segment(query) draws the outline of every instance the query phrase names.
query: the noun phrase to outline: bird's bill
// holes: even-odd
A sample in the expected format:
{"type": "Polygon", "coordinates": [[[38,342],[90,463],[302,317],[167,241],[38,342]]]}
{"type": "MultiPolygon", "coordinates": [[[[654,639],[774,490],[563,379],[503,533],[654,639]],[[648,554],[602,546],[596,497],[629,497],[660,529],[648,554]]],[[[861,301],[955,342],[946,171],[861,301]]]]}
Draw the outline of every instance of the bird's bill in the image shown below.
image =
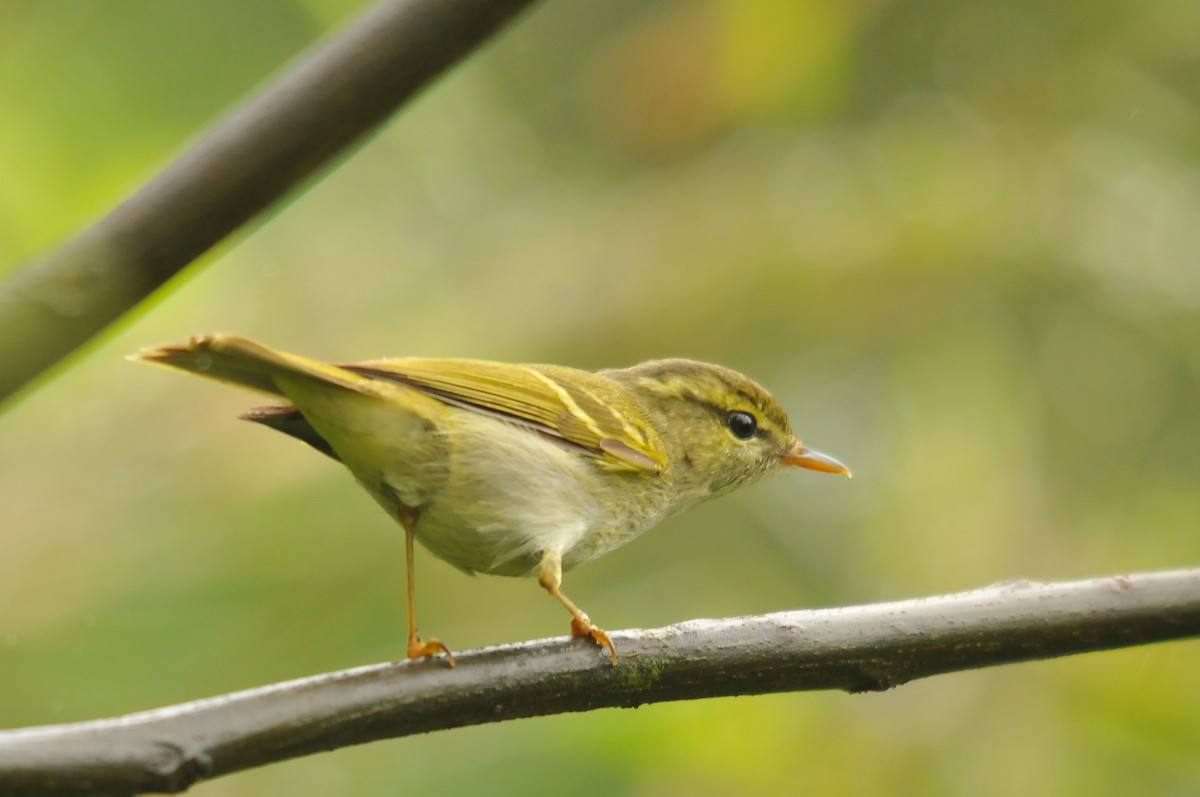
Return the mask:
{"type": "Polygon", "coordinates": [[[851,477],[852,473],[848,467],[833,457],[797,444],[781,458],[785,464],[823,472],[841,474],[851,477]]]}

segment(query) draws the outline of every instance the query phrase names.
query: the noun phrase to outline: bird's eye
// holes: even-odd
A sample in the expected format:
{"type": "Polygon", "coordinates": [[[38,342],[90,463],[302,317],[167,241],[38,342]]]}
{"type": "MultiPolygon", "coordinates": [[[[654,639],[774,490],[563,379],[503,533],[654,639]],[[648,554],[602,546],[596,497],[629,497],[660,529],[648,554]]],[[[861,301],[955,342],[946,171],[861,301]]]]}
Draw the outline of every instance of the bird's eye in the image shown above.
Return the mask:
{"type": "Polygon", "coordinates": [[[739,410],[736,410],[729,413],[726,419],[727,426],[737,439],[747,440],[754,436],[757,430],[757,420],[751,413],[739,410]]]}

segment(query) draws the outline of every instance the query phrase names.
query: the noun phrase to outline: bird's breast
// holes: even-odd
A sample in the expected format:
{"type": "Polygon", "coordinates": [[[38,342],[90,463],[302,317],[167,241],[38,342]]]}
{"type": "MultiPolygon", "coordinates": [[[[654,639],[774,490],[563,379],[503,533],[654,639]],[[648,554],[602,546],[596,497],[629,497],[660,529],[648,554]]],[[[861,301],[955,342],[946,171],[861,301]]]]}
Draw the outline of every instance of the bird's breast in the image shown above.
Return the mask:
{"type": "Polygon", "coordinates": [[[522,427],[466,411],[444,430],[450,461],[442,486],[419,511],[416,536],[433,554],[464,570],[502,575],[529,575],[535,571],[545,550],[561,552],[565,569],[605,553],[635,537],[661,513],[661,508],[641,495],[640,480],[657,478],[652,474],[615,474],[600,467],[593,456],[522,427]]]}

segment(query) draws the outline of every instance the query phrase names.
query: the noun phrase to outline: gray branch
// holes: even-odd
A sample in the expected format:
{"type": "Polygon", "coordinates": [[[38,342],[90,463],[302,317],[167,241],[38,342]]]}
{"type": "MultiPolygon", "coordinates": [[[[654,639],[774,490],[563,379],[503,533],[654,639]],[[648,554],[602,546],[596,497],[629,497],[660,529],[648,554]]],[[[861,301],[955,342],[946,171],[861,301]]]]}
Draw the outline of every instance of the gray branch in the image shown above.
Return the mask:
{"type": "Polygon", "coordinates": [[[182,791],[197,781],[298,756],[386,738],[525,717],[664,701],[801,690],[840,689],[852,692],[884,690],[924,676],[1200,635],[1200,569],[1045,584],[1014,582],[946,596],[846,608],[796,611],[718,620],[696,620],[664,628],[612,633],[622,659],[612,667],[606,653],[589,641],[561,637],[460,653],[454,670],[438,659],[369,665],[110,719],[0,732],[0,793],[7,795],[127,794],[182,791]]]}
{"type": "Polygon", "coordinates": [[[20,268],[0,289],[0,401],[11,395],[127,312],[201,254],[270,205],[385,120],[402,103],[502,27],[533,0],[384,0],[345,30],[297,62],[277,80],[207,132],[189,151],[112,211],[57,250],[20,268]]]}

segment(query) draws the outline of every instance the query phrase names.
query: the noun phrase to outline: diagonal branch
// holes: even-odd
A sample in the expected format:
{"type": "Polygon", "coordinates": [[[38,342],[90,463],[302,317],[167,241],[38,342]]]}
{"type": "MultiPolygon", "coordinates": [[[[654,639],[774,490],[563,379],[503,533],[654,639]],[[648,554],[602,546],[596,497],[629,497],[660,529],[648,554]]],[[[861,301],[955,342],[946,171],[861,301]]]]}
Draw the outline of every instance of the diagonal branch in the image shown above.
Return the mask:
{"type": "Polygon", "coordinates": [[[397,107],[497,31],[533,0],[383,0],[344,31],[300,60],[273,83],[207,132],[188,152],[101,219],[59,249],[23,267],[0,287],[0,401],[11,395],[140,302],[195,259],[384,121],[397,107]]]}
{"type": "Polygon", "coordinates": [[[946,596],[846,608],[786,612],[720,620],[697,620],[663,628],[611,634],[623,656],[615,667],[598,647],[584,640],[549,639],[461,653],[453,670],[437,659],[364,666],[111,719],[0,732],[0,793],[7,795],[131,794],[150,791],[180,791],[197,781],[306,754],[386,738],[524,717],[664,701],[798,690],[841,689],[853,692],[887,689],[928,675],[1200,635],[1200,569],[1053,583],[1014,582],[946,596]]]}

